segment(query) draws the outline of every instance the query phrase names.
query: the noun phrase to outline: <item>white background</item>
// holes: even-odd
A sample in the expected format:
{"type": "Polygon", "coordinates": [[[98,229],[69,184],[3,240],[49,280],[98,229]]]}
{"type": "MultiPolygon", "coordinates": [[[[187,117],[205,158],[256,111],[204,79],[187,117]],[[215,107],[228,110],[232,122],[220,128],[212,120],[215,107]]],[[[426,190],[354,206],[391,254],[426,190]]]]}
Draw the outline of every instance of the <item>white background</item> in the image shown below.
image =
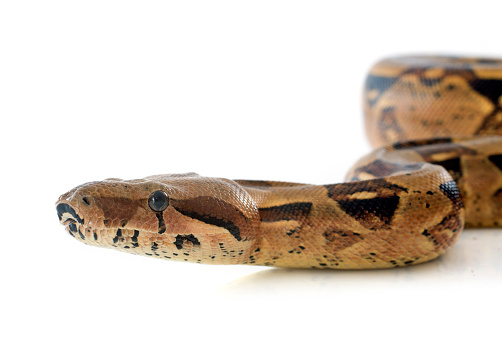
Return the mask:
{"type": "Polygon", "coordinates": [[[0,6],[0,92],[2,177],[1,220],[0,342],[5,343],[173,343],[180,342],[229,343],[370,342],[375,343],[500,342],[499,320],[502,303],[502,229],[466,230],[456,247],[443,258],[430,264],[397,270],[356,272],[292,270],[239,266],[211,266],[161,261],[83,245],[70,237],[58,223],[54,203],[60,194],[81,183],[110,177],[137,178],[152,174],[195,171],[203,175],[245,179],[263,179],[318,183],[340,182],[352,163],[370,150],[363,132],[360,97],[366,71],[379,57],[410,53],[450,53],[490,56],[502,55],[500,44],[500,4],[496,1],[257,1],[87,1],[1,1],[0,6]]]}

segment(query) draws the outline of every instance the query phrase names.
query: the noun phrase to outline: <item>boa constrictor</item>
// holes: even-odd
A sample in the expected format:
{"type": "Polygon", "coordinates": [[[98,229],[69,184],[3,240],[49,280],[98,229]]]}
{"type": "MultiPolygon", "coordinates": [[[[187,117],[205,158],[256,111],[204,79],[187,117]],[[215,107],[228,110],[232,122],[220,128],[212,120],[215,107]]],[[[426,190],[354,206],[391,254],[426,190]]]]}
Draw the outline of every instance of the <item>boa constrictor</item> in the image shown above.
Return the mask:
{"type": "Polygon", "coordinates": [[[157,175],[135,180],[110,179],[81,185],[62,195],[56,205],[60,221],[74,238],[88,244],[171,260],[215,264],[249,264],[281,267],[359,269],[388,268],[422,263],[438,257],[456,242],[464,226],[483,227],[499,226],[502,222],[502,135],[502,103],[502,60],[442,57],[402,57],[386,59],[373,66],[365,83],[364,104],[367,133],[372,144],[380,148],[360,160],[350,172],[344,184],[317,185],[264,181],[233,180],[203,177],[196,174],[157,175]]]}

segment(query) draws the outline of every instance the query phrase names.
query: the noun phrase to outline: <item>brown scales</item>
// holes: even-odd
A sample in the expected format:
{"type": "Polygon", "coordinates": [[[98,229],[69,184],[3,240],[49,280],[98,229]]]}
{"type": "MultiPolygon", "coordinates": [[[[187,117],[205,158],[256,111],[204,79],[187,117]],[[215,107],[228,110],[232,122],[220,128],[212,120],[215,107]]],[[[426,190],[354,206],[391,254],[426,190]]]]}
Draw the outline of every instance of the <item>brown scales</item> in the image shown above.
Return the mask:
{"type": "Polygon", "coordinates": [[[253,264],[283,267],[357,269],[383,268],[412,265],[436,258],[455,243],[464,226],[497,226],[502,223],[502,138],[496,136],[465,139],[472,136],[483,134],[499,135],[502,130],[502,113],[500,107],[502,88],[502,62],[495,60],[458,59],[439,57],[407,57],[381,61],[373,67],[367,79],[364,100],[366,127],[371,142],[376,146],[386,146],[362,158],[349,172],[346,183],[327,185],[315,185],[265,181],[250,181],[203,177],[193,174],[159,175],[131,181],[114,179],[82,185],[61,196],[57,204],[58,215],[70,234],[78,240],[93,245],[171,260],[216,264],[253,264]],[[149,197],[158,189],[166,193],[169,203],[165,209],[153,210],[149,205],[149,197]]]}

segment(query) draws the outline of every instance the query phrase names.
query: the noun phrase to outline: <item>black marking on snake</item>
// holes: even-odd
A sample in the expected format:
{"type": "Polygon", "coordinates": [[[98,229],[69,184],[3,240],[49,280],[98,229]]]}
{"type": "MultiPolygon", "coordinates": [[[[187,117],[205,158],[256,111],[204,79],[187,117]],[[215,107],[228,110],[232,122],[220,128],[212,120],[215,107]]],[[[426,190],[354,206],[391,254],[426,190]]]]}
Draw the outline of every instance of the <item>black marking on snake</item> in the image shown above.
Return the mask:
{"type": "Polygon", "coordinates": [[[118,228],[116,234],[116,235],[113,239],[113,243],[117,243],[118,241],[122,236],[122,232],[120,228],[118,228]]]}
{"type": "Polygon", "coordinates": [[[383,197],[377,197],[369,199],[355,199],[339,200],[338,202],[341,208],[348,214],[358,220],[367,218],[369,213],[373,214],[386,224],[390,224],[393,217],[394,213],[398,206],[400,197],[396,195],[397,196],[383,197]]]}
{"type": "Polygon", "coordinates": [[[296,202],[282,205],[263,208],[259,208],[260,219],[264,222],[273,222],[287,220],[285,221],[295,220],[299,220],[308,216],[311,210],[312,206],[312,202],[296,202]]]}
{"type": "Polygon", "coordinates": [[[391,131],[396,134],[400,137],[403,135],[403,130],[397,120],[394,112],[396,108],[392,107],[386,107],[381,111],[381,115],[378,121],[377,125],[382,129],[380,134],[383,138],[387,139],[391,139],[393,138],[387,137],[391,131]]]}
{"type": "Polygon", "coordinates": [[[328,197],[332,198],[333,200],[337,200],[341,198],[346,198],[347,195],[352,195],[361,192],[378,192],[384,190],[390,190],[395,192],[393,193],[403,192],[408,193],[408,188],[403,187],[396,184],[390,183],[382,179],[375,179],[371,180],[367,180],[356,183],[344,184],[346,183],[326,185],[325,186],[328,191],[328,197]]]}
{"type": "Polygon", "coordinates": [[[155,242],[153,242],[151,246],[151,250],[155,251],[156,250],[158,249],[158,244],[155,242]]]}
{"type": "Polygon", "coordinates": [[[369,75],[366,80],[365,84],[365,88],[367,92],[377,90],[378,94],[374,99],[368,100],[370,107],[377,103],[383,93],[393,85],[399,78],[395,77],[391,78],[381,76],[369,75]]]}
{"type": "Polygon", "coordinates": [[[162,234],[165,233],[166,229],[165,220],[164,222],[163,216],[163,212],[156,212],[155,214],[158,220],[159,224],[158,228],[159,228],[158,234],[162,234]]]}
{"type": "Polygon", "coordinates": [[[177,235],[174,244],[175,244],[177,249],[179,250],[182,249],[185,242],[191,242],[195,247],[195,245],[200,246],[200,243],[198,239],[192,234],[188,235],[177,235]]]}
{"type": "Polygon", "coordinates": [[[502,155],[500,154],[498,155],[491,155],[488,157],[491,162],[496,166],[497,166],[498,169],[502,171],[502,155]]]}
{"type": "Polygon", "coordinates": [[[240,230],[232,221],[228,220],[221,219],[205,214],[200,214],[193,211],[180,209],[176,207],[174,207],[177,211],[186,216],[199,221],[212,225],[224,228],[229,231],[231,235],[235,237],[236,240],[241,241],[242,239],[240,235],[240,230]]]}
{"type": "Polygon", "coordinates": [[[493,196],[496,198],[501,198],[502,200],[502,188],[500,189],[499,189],[495,192],[493,196]]]}
{"type": "Polygon", "coordinates": [[[499,101],[499,98],[502,94],[502,80],[492,79],[474,79],[470,84],[473,89],[489,99],[493,104],[497,105],[499,101]]]}
{"type": "Polygon", "coordinates": [[[440,78],[430,78],[420,77],[420,83],[425,86],[428,87],[430,87],[436,85],[442,81],[442,79],[440,78]]]}
{"type": "Polygon", "coordinates": [[[71,215],[71,217],[75,219],[78,223],[83,224],[84,224],[84,220],[78,216],[73,208],[67,204],[63,203],[60,203],[56,208],[59,220],[61,221],[63,214],[67,213],[71,215]]]}
{"type": "Polygon", "coordinates": [[[417,147],[422,147],[426,145],[441,144],[451,143],[453,139],[449,138],[436,138],[434,139],[414,140],[415,141],[398,142],[393,144],[392,147],[395,149],[405,149],[417,147]]]}
{"type": "Polygon", "coordinates": [[[139,234],[139,231],[138,230],[134,230],[134,233],[132,237],[131,236],[131,240],[133,243],[137,243],[139,234]]]}
{"type": "MultiPolygon", "coordinates": [[[[300,229],[300,228],[297,227],[297,228],[292,229],[286,232],[286,235],[290,236],[296,233],[296,231],[300,229]]],[[[299,237],[297,236],[296,236],[297,238],[299,237]]]]}
{"type": "Polygon", "coordinates": [[[463,207],[463,202],[457,185],[454,181],[451,181],[444,183],[439,186],[440,189],[443,193],[446,196],[456,205],[460,207],[463,207]]]}
{"type": "Polygon", "coordinates": [[[461,162],[460,158],[455,158],[446,160],[438,161],[434,161],[433,163],[441,166],[445,168],[448,172],[453,172],[454,176],[455,180],[456,179],[462,176],[461,163],[461,162]]]}
{"type": "Polygon", "coordinates": [[[75,233],[77,232],[77,228],[75,223],[72,222],[72,224],[71,222],[68,226],[70,230],[70,231],[75,233]]]}

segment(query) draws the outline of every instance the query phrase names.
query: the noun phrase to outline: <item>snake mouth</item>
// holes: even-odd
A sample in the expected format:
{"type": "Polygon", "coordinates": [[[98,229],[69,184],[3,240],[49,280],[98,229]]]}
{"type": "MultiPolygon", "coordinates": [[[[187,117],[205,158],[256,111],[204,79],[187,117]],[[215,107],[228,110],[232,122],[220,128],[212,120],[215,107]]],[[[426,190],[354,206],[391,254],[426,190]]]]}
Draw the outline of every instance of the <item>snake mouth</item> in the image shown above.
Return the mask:
{"type": "Polygon", "coordinates": [[[77,226],[80,224],[83,225],[84,221],[76,212],[71,206],[65,203],[61,203],[56,206],[57,213],[60,223],[68,229],[68,233],[74,237],[76,233],[79,233],[83,240],[84,238],[77,226]]]}
{"type": "Polygon", "coordinates": [[[77,222],[84,225],[84,221],[76,212],[71,206],[65,203],[59,203],[56,208],[59,220],[63,225],[66,220],[70,218],[77,222]]]}

